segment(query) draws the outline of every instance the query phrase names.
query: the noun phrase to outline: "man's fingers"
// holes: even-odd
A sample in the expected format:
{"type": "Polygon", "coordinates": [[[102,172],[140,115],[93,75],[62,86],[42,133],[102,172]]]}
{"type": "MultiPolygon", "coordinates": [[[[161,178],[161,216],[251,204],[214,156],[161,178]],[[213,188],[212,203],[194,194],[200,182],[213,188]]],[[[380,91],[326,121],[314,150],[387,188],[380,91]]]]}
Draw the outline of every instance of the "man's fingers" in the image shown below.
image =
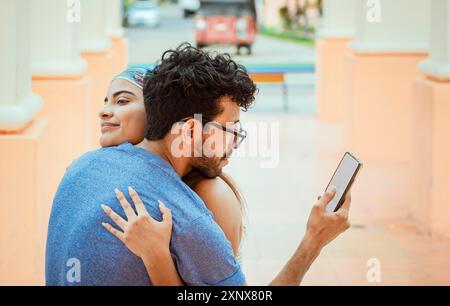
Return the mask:
{"type": "Polygon", "coordinates": [[[119,231],[112,226],[108,223],[102,223],[102,226],[112,234],[116,237],[123,242],[124,240],[124,233],[119,231]]]}
{"type": "Polygon", "coordinates": [[[164,203],[163,202],[159,200],[159,207],[162,214],[163,222],[168,222],[172,223],[172,214],[170,209],[166,207],[164,203]]]}
{"type": "Polygon", "coordinates": [[[345,198],[345,200],[342,206],[341,205],[341,209],[344,209],[348,211],[350,209],[351,201],[351,195],[352,194],[348,193],[345,198]]]}
{"type": "Polygon", "coordinates": [[[138,215],[149,215],[147,210],[144,204],[140,198],[138,194],[132,187],[128,187],[128,190],[134,204],[136,208],[138,215]]]}
{"type": "Polygon", "coordinates": [[[136,214],[134,210],[121,191],[117,189],[115,189],[116,196],[120,203],[128,219],[128,220],[132,220],[136,218],[136,214]]]}
{"type": "Polygon", "coordinates": [[[323,195],[319,201],[319,205],[323,208],[325,208],[328,203],[333,199],[336,193],[336,187],[333,186],[323,195]]]}
{"type": "Polygon", "coordinates": [[[349,194],[347,194],[345,198],[345,200],[343,204],[336,213],[344,217],[348,217],[349,212],[350,208],[351,200],[351,195],[349,194]]]}
{"type": "Polygon", "coordinates": [[[101,206],[104,211],[111,219],[113,221],[123,230],[127,229],[126,228],[127,222],[121,217],[116,213],[109,207],[105,205],[101,205],[101,206]]]}

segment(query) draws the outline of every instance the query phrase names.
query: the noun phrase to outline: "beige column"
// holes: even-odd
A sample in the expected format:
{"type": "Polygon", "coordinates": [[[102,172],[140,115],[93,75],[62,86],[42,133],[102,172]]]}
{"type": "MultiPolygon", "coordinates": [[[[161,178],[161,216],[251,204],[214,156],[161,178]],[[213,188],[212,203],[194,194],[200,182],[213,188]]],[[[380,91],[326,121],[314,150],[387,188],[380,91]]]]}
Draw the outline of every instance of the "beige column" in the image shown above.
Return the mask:
{"type": "Polygon", "coordinates": [[[0,51],[0,89],[2,93],[0,100],[0,192],[2,198],[0,205],[0,285],[32,285],[43,284],[43,258],[39,257],[37,249],[42,246],[39,220],[42,220],[41,208],[50,202],[47,184],[46,166],[50,164],[51,156],[48,150],[48,120],[36,118],[36,114],[42,108],[42,99],[32,92],[30,69],[30,26],[29,22],[30,2],[26,0],[3,1],[0,13],[2,24],[0,31],[1,46],[0,51]]]}
{"type": "Polygon", "coordinates": [[[29,23],[29,2],[22,0],[18,1],[7,1],[3,3],[0,11],[0,15],[2,19],[2,25],[0,28],[0,39],[2,43],[0,50],[0,84],[0,90],[2,93],[0,100],[0,131],[12,132],[21,130],[32,120],[42,106],[42,102],[41,98],[33,94],[31,86],[30,64],[29,23]]]}
{"type": "Polygon", "coordinates": [[[355,38],[350,44],[352,51],[347,58],[348,75],[346,88],[348,97],[350,118],[347,123],[347,139],[351,149],[364,160],[400,162],[411,162],[412,116],[411,110],[412,96],[411,86],[414,80],[419,74],[416,68],[417,64],[426,57],[429,45],[428,41],[430,24],[430,1],[414,0],[385,0],[373,1],[357,0],[357,5],[355,38]]]}
{"type": "Polygon", "coordinates": [[[317,43],[317,98],[318,116],[320,120],[336,123],[344,123],[348,109],[345,98],[345,80],[346,76],[345,67],[345,54],[349,51],[348,44],[354,35],[354,22],[356,10],[356,0],[325,0],[323,3],[324,9],[322,25],[318,32],[317,43]]]}
{"type": "Polygon", "coordinates": [[[415,79],[413,94],[413,160],[414,196],[411,201],[412,215],[419,225],[428,233],[439,236],[450,237],[450,225],[448,218],[450,211],[447,194],[450,187],[450,79],[450,0],[433,0],[431,14],[431,43],[429,57],[418,65],[419,70],[426,75],[415,79]]]}
{"type": "MultiPolygon", "coordinates": [[[[89,76],[86,74],[87,64],[80,54],[79,39],[79,29],[80,25],[71,13],[76,14],[79,7],[66,1],[56,0],[30,0],[31,6],[31,65],[33,78],[32,85],[34,91],[44,99],[44,106],[39,114],[39,118],[48,118],[50,123],[49,128],[50,142],[47,148],[50,152],[52,164],[46,165],[47,181],[49,189],[48,193],[52,198],[66,170],[73,160],[88,150],[88,144],[90,129],[89,103],[91,103],[91,84],[89,76]]],[[[38,258],[40,275],[44,274],[45,243],[49,216],[52,202],[50,200],[38,209],[40,216],[37,221],[38,243],[36,250],[38,258]]]]}
{"type": "Polygon", "coordinates": [[[98,113],[102,106],[110,81],[117,72],[116,64],[118,56],[112,45],[112,41],[107,32],[107,8],[109,0],[81,0],[81,45],[82,57],[87,61],[88,65],[87,74],[92,78],[93,84],[93,89],[89,113],[91,117],[90,121],[92,138],[89,141],[91,149],[99,147],[100,127],[99,122],[98,113]]]}
{"type": "Polygon", "coordinates": [[[106,7],[107,13],[107,21],[106,31],[107,35],[111,38],[112,43],[112,47],[115,52],[117,59],[115,63],[115,72],[119,73],[127,68],[128,64],[128,43],[125,34],[126,34],[125,30],[122,26],[123,17],[122,10],[122,0],[109,0],[106,7]]]}
{"type": "Polygon", "coordinates": [[[106,32],[107,16],[107,11],[106,9],[108,0],[81,0],[81,46],[81,50],[84,52],[107,52],[111,47],[111,41],[106,32]]]}
{"type": "Polygon", "coordinates": [[[106,4],[106,20],[107,24],[106,27],[107,35],[111,37],[122,37],[125,35],[125,31],[122,25],[122,0],[109,0],[106,4]]]}
{"type": "MultiPolygon", "coordinates": [[[[40,115],[51,120],[54,139],[70,138],[71,142],[64,147],[58,156],[65,168],[73,159],[88,148],[88,141],[90,132],[88,119],[89,105],[92,101],[91,93],[92,89],[91,81],[87,73],[88,66],[86,60],[81,57],[80,44],[80,23],[75,19],[71,18],[70,11],[78,8],[68,5],[69,2],[57,0],[31,0],[31,37],[33,89],[45,99],[45,103],[40,115]]],[[[55,142],[55,147],[60,147],[59,143],[55,142]]]]}
{"type": "Polygon", "coordinates": [[[75,21],[68,19],[68,12],[71,8],[67,6],[66,1],[52,0],[31,0],[31,20],[32,72],[33,76],[38,76],[42,75],[46,77],[54,75],[58,77],[63,76],[77,76],[82,75],[85,71],[87,64],[80,56],[79,40],[79,24],[75,21]]]}

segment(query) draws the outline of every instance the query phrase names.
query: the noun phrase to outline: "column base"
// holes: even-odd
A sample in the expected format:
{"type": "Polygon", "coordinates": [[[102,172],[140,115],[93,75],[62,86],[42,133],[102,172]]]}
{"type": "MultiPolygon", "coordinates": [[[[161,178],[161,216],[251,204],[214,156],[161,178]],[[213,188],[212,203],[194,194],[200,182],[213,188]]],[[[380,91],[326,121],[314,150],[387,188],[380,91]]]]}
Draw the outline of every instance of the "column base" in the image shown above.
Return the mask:
{"type": "Polygon", "coordinates": [[[345,83],[346,79],[345,68],[345,55],[350,49],[348,48],[349,38],[328,38],[320,38],[317,43],[317,53],[318,57],[317,64],[317,95],[318,119],[332,123],[344,123],[347,112],[347,106],[345,102],[345,83]]]}
{"type": "Polygon", "coordinates": [[[51,208],[52,196],[49,189],[47,169],[51,166],[53,157],[49,149],[50,136],[48,132],[48,121],[43,119],[35,119],[23,130],[19,133],[0,136],[0,192],[2,199],[0,206],[0,262],[0,285],[43,285],[45,281],[45,247],[49,213],[51,208]]]}
{"type": "Polygon", "coordinates": [[[426,54],[356,54],[352,52],[347,54],[346,59],[349,71],[347,93],[349,108],[349,120],[346,124],[346,140],[352,151],[363,160],[398,162],[411,162],[412,115],[411,104],[413,99],[412,86],[414,79],[421,75],[417,70],[417,64],[425,58],[426,54]]]}
{"type": "Polygon", "coordinates": [[[18,103],[11,105],[8,104],[4,105],[0,105],[0,131],[15,133],[20,131],[27,126],[30,122],[40,110],[42,106],[42,98],[36,95],[30,90],[28,94],[22,95],[18,103]]]}
{"type": "Polygon", "coordinates": [[[414,160],[414,199],[411,206],[412,215],[419,225],[433,236],[450,238],[450,225],[448,218],[450,211],[447,192],[450,186],[450,119],[450,82],[440,82],[425,78],[418,78],[414,84],[414,91],[415,95],[414,104],[414,138],[413,142],[414,160]]]}

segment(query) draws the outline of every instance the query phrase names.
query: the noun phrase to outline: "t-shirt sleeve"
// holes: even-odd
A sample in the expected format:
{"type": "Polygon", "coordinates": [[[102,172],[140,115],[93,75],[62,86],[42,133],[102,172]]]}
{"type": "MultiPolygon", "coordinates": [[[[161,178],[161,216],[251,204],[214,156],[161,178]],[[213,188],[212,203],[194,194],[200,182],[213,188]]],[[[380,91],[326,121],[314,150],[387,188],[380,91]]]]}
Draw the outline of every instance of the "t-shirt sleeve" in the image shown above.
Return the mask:
{"type": "Polygon", "coordinates": [[[239,265],[235,260],[231,244],[227,239],[224,233],[211,217],[207,216],[203,216],[196,220],[185,228],[179,233],[172,237],[172,247],[175,248],[173,255],[177,265],[178,271],[185,284],[191,286],[242,286],[245,282],[245,278],[239,265]]]}

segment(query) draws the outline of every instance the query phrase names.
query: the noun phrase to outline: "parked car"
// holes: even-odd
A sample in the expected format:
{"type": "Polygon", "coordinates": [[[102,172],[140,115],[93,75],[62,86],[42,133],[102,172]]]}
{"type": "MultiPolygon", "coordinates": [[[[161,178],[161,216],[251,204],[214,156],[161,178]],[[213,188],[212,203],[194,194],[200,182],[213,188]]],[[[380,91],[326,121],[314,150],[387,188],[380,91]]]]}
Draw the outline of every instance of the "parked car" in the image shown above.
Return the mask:
{"type": "Polygon", "coordinates": [[[254,0],[202,0],[200,8],[196,18],[196,43],[198,48],[200,48],[215,44],[226,44],[236,46],[239,55],[241,47],[247,48],[248,54],[252,54],[252,45],[256,37],[257,31],[257,23],[256,8],[254,0]]]}
{"type": "Polygon", "coordinates": [[[129,7],[127,15],[127,26],[137,26],[141,25],[151,27],[157,27],[160,23],[160,12],[158,4],[156,0],[137,0],[129,7]]]}
{"type": "Polygon", "coordinates": [[[183,11],[184,15],[184,17],[188,17],[196,13],[200,7],[200,0],[179,0],[179,4],[183,11]]]}

